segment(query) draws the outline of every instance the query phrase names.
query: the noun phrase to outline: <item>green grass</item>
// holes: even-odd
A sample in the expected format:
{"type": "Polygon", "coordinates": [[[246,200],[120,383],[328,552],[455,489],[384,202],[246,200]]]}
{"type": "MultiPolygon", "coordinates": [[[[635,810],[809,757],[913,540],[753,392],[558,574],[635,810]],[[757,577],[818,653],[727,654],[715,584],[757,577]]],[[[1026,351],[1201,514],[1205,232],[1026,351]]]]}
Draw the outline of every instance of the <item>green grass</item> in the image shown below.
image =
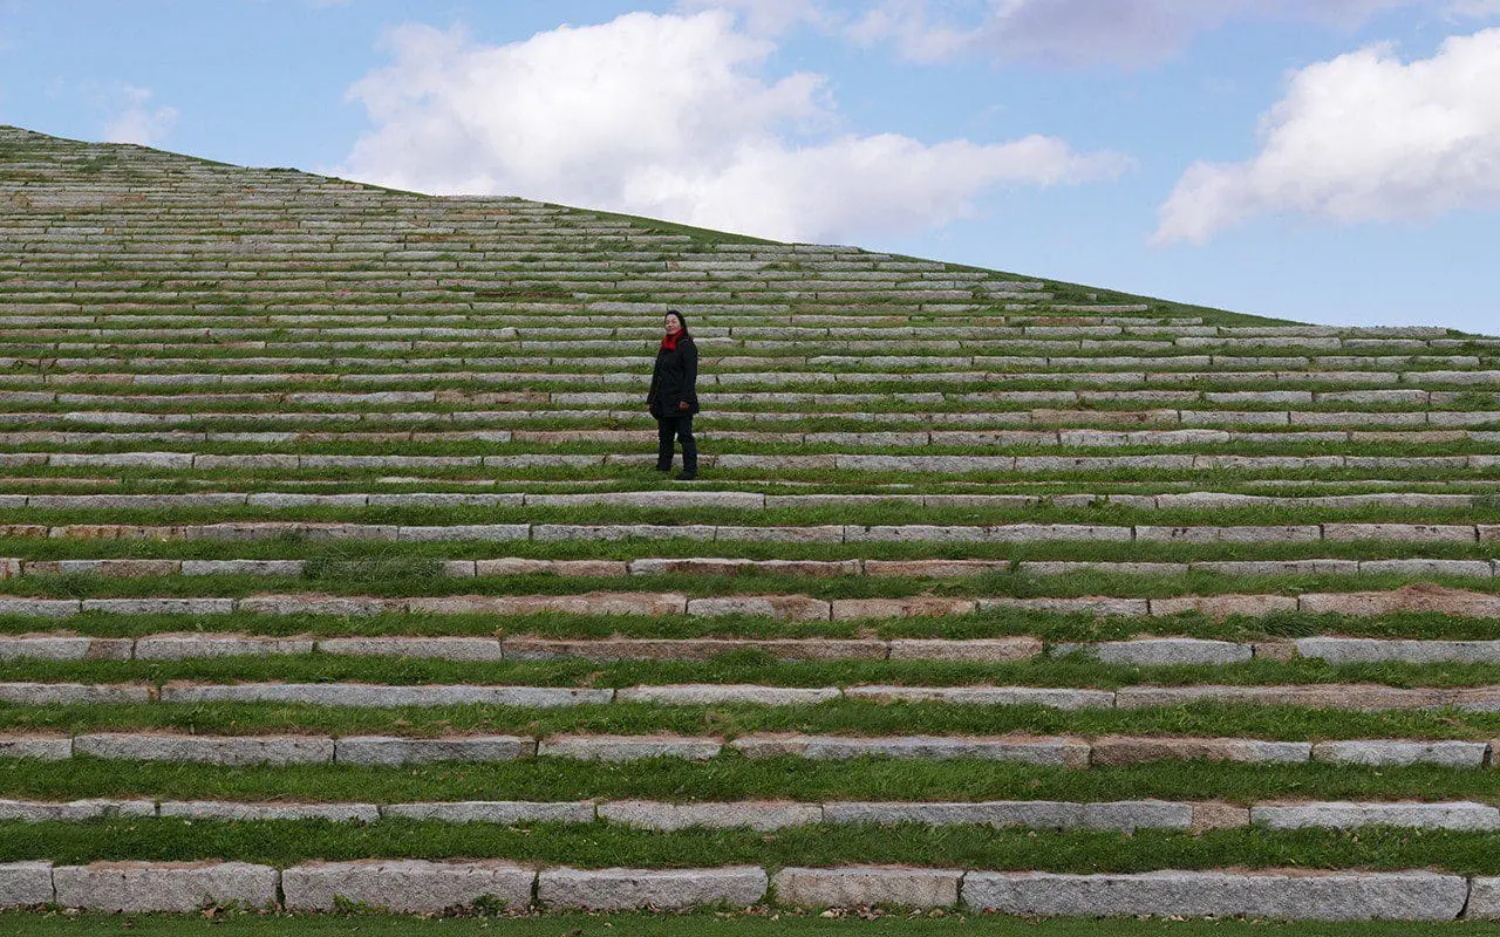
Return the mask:
{"type": "Polygon", "coordinates": [[[1374,828],[1356,831],[1235,829],[1190,835],[1167,831],[1046,833],[966,827],[832,825],[788,829],[769,834],[746,830],[644,831],[607,824],[456,824],[392,819],[367,825],[322,821],[219,821],[134,818],[77,822],[0,823],[0,862],[48,859],[62,865],[104,860],[187,861],[233,856],[239,861],[284,867],[315,859],[342,861],[366,858],[494,858],[580,867],[684,868],[753,865],[769,867],[898,864],[974,870],[1031,870],[1070,873],[1134,873],[1161,869],[1276,868],[1401,870],[1423,867],[1479,876],[1500,873],[1492,835],[1374,828]]]}
{"type": "Polygon", "coordinates": [[[685,594],[691,598],[743,595],[804,595],[823,600],[890,598],[932,595],[960,598],[1113,596],[1127,598],[1157,598],[1235,594],[1271,594],[1291,596],[1306,593],[1393,591],[1417,581],[1480,592],[1500,592],[1500,582],[1492,577],[1469,577],[1429,574],[1299,575],[1276,577],[1231,576],[1202,571],[1167,578],[1084,570],[1064,576],[1033,577],[1022,572],[992,572],[977,576],[938,581],[892,577],[794,577],[768,573],[752,577],[675,574],[580,578],[543,574],[510,577],[446,578],[436,560],[316,561],[301,578],[248,575],[116,577],[79,573],[8,580],[5,595],[50,598],[190,597],[239,598],[268,593],[296,593],[310,590],[337,595],[395,598],[466,595],[570,595],[585,591],[685,594]]]}
{"type": "MultiPolygon", "coordinates": [[[[1022,507],[993,506],[919,507],[902,503],[819,505],[751,510],[715,507],[677,507],[655,508],[602,505],[569,507],[443,506],[376,506],[363,508],[299,507],[291,518],[285,510],[255,507],[144,509],[111,509],[105,521],[96,510],[35,508],[0,511],[0,524],[51,525],[114,523],[140,525],[210,524],[231,520],[282,520],[435,526],[469,524],[705,524],[731,526],[907,525],[972,526],[1015,524],[1067,524],[1164,527],[1273,526],[1343,523],[1500,524],[1500,498],[1465,507],[1445,509],[1368,506],[1342,509],[1296,505],[1268,505],[1208,510],[1136,509],[1117,504],[1076,507],[1045,503],[1022,507]]],[[[643,458],[642,465],[613,468],[621,480],[633,483],[627,490],[659,490],[665,487],[643,458]]],[[[893,494],[992,493],[955,487],[949,492],[920,473],[890,476],[899,483],[921,483],[914,491],[897,491],[893,494]]],[[[1202,472],[1191,491],[1221,491],[1210,473],[1202,472]]],[[[539,481],[556,481],[563,469],[536,469],[527,476],[539,481]]],[[[837,492],[841,486],[860,494],[860,486],[844,481],[821,485],[837,492]]],[[[1029,488],[1022,493],[1043,497],[1063,493],[1029,488]]],[[[109,467],[103,471],[123,478],[132,470],[109,467]]],[[[137,493],[131,486],[119,486],[106,493],[137,493]]],[[[769,494],[804,493],[802,488],[789,488],[769,494]]],[[[1099,490],[1116,491],[1129,485],[1105,485],[1099,490]]],[[[964,550],[977,544],[950,544],[964,550]]],[[[725,479],[719,483],[737,491],[725,479]]]]}
{"type": "Polygon", "coordinates": [[[1500,925],[1477,922],[1432,924],[1416,923],[1297,924],[1252,921],[1032,920],[952,913],[932,914],[853,915],[843,918],[823,918],[816,912],[779,911],[772,914],[742,915],[706,912],[672,915],[620,914],[554,915],[526,918],[476,919],[424,918],[368,915],[284,915],[241,913],[188,916],[0,912],[0,930],[15,937],[99,937],[122,934],[144,937],[185,937],[202,934],[280,937],[289,932],[310,936],[359,934],[380,937],[437,934],[453,937],[494,933],[522,937],[827,937],[857,937],[897,934],[907,937],[1161,937],[1235,937],[1242,934],[1260,937],[1440,937],[1447,934],[1487,935],[1500,933],[1500,925]]]}
{"type": "MultiPolygon", "coordinates": [[[[350,566],[387,565],[428,561],[515,557],[535,559],[601,559],[626,561],[644,557],[720,557],[756,560],[777,559],[821,560],[968,559],[1008,560],[1019,563],[1056,561],[1192,563],[1313,559],[1368,560],[1410,558],[1493,560],[1500,552],[1500,542],[1304,541],[1300,542],[1231,543],[1040,541],[1023,543],[922,541],[900,542],[809,543],[737,541],[710,542],[683,540],[453,541],[317,540],[289,534],[262,540],[232,541],[200,540],[88,540],[57,538],[0,538],[0,555],[36,560],[99,559],[306,559],[335,579],[350,566]]],[[[759,511],[738,514],[739,526],[766,526],[759,511]]],[[[911,507],[907,520],[927,522],[927,514],[939,509],[911,507]]],[[[750,571],[737,578],[743,581],[763,581],[765,572],[750,571]]],[[[4,588],[13,590],[19,583],[10,579],[4,588]]],[[[617,509],[601,506],[600,512],[617,513],[617,509]]],[[[1113,526],[1113,519],[1100,518],[1097,522],[1113,526]]],[[[1038,507],[1038,513],[1060,510],[1038,507]]]]}
{"type": "Polygon", "coordinates": [[[278,703],[130,704],[61,705],[41,707],[0,704],[0,731],[15,733],[161,730],[212,735],[300,734],[343,735],[379,734],[418,737],[481,733],[553,735],[572,733],[641,735],[659,733],[732,737],[761,732],[836,734],[859,736],[939,735],[988,736],[1014,734],[1211,736],[1298,740],[1388,738],[1491,740],[1500,732],[1500,714],[1449,710],[1365,712],[1211,703],[1156,709],[1091,709],[1067,712],[1031,706],[995,707],[917,703],[885,704],[839,699],[814,706],[655,706],[643,704],[584,705],[546,710],[479,705],[388,708],[327,707],[278,703]]]}
{"type": "Polygon", "coordinates": [[[604,663],[575,658],[555,661],[454,661],[416,657],[377,656],[361,657],[322,653],[176,660],[70,661],[19,659],[0,662],[0,681],[115,683],[351,682],[400,685],[457,684],[618,687],[683,683],[763,684],[796,687],[845,686],[886,683],[913,686],[967,686],[988,685],[1114,689],[1142,685],[1179,686],[1211,683],[1241,686],[1271,686],[1297,684],[1374,684],[1396,687],[1470,687],[1500,685],[1500,664],[1423,664],[1383,663],[1332,665],[1311,658],[1286,662],[1259,660],[1236,664],[1146,667],[1099,663],[1080,653],[1005,663],[959,663],[924,661],[871,661],[783,662],[756,648],[728,652],[708,661],[625,661],[604,663]]]}
{"type": "Polygon", "coordinates": [[[1003,609],[949,617],[805,622],[780,621],[763,617],[595,616],[546,613],[527,616],[386,614],[363,617],[304,615],[260,616],[243,613],[217,615],[117,614],[90,611],[61,621],[27,616],[0,616],[0,634],[23,635],[62,628],[92,637],[137,637],[176,632],[241,633],[265,636],[458,636],[531,635],[550,638],[626,637],[631,638],[845,638],[872,635],[881,638],[932,638],[961,639],[1032,635],[1051,642],[1084,642],[1123,640],[1145,633],[1240,641],[1335,635],[1387,638],[1466,640],[1494,640],[1496,623],[1491,619],[1468,619],[1434,613],[1404,613],[1366,618],[1286,612],[1259,617],[1238,617],[1215,622],[1197,613],[1147,619],[1070,614],[1054,615],[1036,611],[1003,609]]]}
{"type": "Polygon", "coordinates": [[[426,801],[547,801],[640,799],[681,803],[786,800],[802,802],[869,801],[975,802],[989,800],[1049,800],[1092,803],[1124,800],[1223,801],[1247,805],[1274,800],[1425,801],[1475,801],[1500,805],[1494,771],[1420,766],[1376,768],[1322,764],[1258,765],[1200,762],[1159,762],[1127,767],[1081,770],[966,759],[939,762],[867,758],[828,763],[791,758],[753,760],[731,755],[699,763],[666,758],[624,763],[592,763],[552,758],[478,764],[441,764],[380,767],[321,765],[226,767],[198,764],[119,761],[82,757],[56,762],[0,759],[0,797],[54,801],[94,798],[386,804],[426,801]]]}

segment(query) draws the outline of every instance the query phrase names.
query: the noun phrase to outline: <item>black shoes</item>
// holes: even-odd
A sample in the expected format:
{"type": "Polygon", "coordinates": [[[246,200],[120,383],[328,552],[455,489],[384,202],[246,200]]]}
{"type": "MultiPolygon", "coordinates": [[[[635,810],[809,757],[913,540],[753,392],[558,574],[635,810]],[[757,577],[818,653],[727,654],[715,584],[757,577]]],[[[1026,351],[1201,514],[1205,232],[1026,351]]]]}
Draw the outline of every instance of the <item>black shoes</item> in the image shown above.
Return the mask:
{"type": "Polygon", "coordinates": [[[668,473],[672,470],[670,463],[665,465],[659,464],[655,465],[655,471],[662,473],[668,473]]]}
{"type": "Polygon", "coordinates": [[[675,475],[675,480],[680,481],[691,481],[696,480],[697,476],[696,469],[685,469],[676,476],[675,475]]]}

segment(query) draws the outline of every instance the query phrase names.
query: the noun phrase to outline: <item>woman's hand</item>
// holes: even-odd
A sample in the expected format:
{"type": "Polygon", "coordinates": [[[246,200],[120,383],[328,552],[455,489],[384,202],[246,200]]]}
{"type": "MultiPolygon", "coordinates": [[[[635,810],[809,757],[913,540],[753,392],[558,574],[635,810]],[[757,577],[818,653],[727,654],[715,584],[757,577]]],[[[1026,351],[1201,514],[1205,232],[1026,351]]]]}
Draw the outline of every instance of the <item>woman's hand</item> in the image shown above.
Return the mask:
{"type": "Polygon", "coordinates": [[[679,411],[686,411],[691,409],[690,404],[686,401],[679,401],[678,408],[679,411]]]}

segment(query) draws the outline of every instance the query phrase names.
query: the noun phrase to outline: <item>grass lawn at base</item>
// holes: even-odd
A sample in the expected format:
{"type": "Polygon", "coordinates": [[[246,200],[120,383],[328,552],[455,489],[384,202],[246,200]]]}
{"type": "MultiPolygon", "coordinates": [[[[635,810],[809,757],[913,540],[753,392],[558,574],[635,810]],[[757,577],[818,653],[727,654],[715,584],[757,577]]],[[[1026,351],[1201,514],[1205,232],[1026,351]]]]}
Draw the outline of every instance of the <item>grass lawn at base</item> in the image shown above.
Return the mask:
{"type": "Polygon", "coordinates": [[[1473,936],[1500,934],[1500,924],[1476,922],[1429,924],[1400,923],[1276,923],[1230,920],[1221,921],[1109,920],[1033,920],[946,912],[940,917],[893,914],[867,920],[856,917],[824,918],[817,912],[782,912],[768,917],[709,913],[677,915],[620,914],[547,916],[527,918],[430,919],[376,915],[329,915],[307,916],[236,914],[210,916],[0,913],[0,932],[16,937],[90,937],[120,934],[141,937],[181,937],[185,935],[281,935],[294,929],[298,936],[360,934],[374,937],[437,934],[459,937],[472,934],[513,934],[522,937],[712,937],[780,937],[804,935],[843,937],[892,934],[917,936],[968,935],[979,937],[1096,937],[1199,937],[1203,935],[1279,937],[1431,937],[1458,932],[1473,936]]]}

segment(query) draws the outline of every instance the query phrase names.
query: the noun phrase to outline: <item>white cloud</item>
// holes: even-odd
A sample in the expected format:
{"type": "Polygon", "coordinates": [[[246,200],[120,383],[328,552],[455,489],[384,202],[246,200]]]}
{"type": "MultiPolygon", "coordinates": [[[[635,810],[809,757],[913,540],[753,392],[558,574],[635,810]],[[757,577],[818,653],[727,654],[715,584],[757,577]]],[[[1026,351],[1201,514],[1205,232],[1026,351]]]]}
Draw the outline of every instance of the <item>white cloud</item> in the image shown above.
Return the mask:
{"type": "MultiPolygon", "coordinates": [[[[1026,61],[1068,67],[1107,64],[1138,67],[1159,63],[1175,54],[1198,35],[1240,19],[1283,19],[1350,28],[1386,10],[1409,6],[1446,7],[1451,0],[981,0],[886,0],[855,23],[850,36],[863,44],[890,40],[909,59],[932,62],[972,55],[1003,61],[1026,61]]],[[[1452,11],[1472,16],[1493,15],[1500,0],[1452,0],[1452,11]]]]}
{"type": "Polygon", "coordinates": [[[1188,169],[1161,210],[1156,243],[1205,242],[1220,231],[1264,214],[1293,213],[1341,223],[1427,218],[1462,207],[1500,207],[1500,28],[1448,39],[1432,58],[1404,64],[1389,46],[1374,46],[1308,67],[1293,76],[1286,96],[1261,121],[1262,151],[1248,162],[1226,164],[1199,162],[1188,169]]]}
{"type": "Polygon", "coordinates": [[[803,72],[772,79],[764,74],[773,43],[740,30],[727,10],[688,15],[629,14],[604,25],[554,30],[515,44],[488,47],[459,32],[409,24],[386,37],[394,62],[364,77],[349,92],[368,109],[375,128],[356,143],[339,174],[380,184],[434,193],[505,194],[638,214],[782,239],[823,240],[918,230],[973,213],[975,198],[1003,184],[1046,185],[1107,178],[1125,169],[1126,160],[1114,154],[1080,154],[1058,139],[1035,137],[995,145],[956,140],[931,145],[897,135],[861,136],[843,131],[824,76],[803,72]]]}
{"type": "Polygon", "coordinates": [[[139,144],[145,146],[157,145],[169,135],[175,127],[180,112],[169,106],[151,107],[152,90],[129,85],[121,85],[113,96],[116,113],[107,122],[104,128],[104,138],[106,142],[139,144]]]}

